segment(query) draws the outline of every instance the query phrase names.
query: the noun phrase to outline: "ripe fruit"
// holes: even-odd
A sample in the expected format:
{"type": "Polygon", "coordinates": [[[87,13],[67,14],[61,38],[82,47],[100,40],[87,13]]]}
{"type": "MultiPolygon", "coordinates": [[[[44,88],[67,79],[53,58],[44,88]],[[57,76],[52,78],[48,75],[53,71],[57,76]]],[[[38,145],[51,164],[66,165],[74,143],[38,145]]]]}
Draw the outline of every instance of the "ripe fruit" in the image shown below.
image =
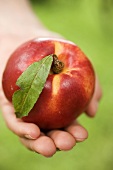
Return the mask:
{"type": "Polygon", "coordinates": [[[25,43],[18,48],[10,57],[6,66],[3,76],[3,89],[6,96],[9,101],[12,102],[12,97],[14,92],[20,88],[15,84],[18,78],[26,69],[30,65],[34,62],[38,61],[48,55],[53,54],[54,58],[55,58],[49,75],[46,82],[43,90],[39,98],[34,106],[28,115],[22,118],[25,122],[31,122],[36,124],[42,129],[49,129],[62,128],[68,125],[83,112],[86,108],[92,97],[94,91],[95,79],[95,74],[91,63],[79,47],[78,47],[73,43],[69,41],[54,39],[47,39],[42,38],[38,39],[35,39],[25,43]],[[59,72],[59,66],[60,65],[61,69],[59,72]],[[58,68],[55,67],[58,65],[58,68]]]}

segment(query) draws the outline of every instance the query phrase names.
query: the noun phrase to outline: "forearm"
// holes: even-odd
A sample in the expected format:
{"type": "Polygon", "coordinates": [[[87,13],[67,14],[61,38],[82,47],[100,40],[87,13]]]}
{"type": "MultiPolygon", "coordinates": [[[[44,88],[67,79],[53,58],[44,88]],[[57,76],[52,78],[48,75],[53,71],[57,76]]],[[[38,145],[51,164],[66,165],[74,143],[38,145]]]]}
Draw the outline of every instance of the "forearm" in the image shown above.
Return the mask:
{"type": "Polygon", "coordinates": [[[17,31],[17,29],[22,32],[23,30],[23,28],[29,32],[30,29],[30,32],[36,30],[37,28],[43,30],[45,30],[44,26],[42,24],[39,20],[35,15],[33,12],[29,3],[29,1],[25,0],[18,0],[20,1],[14,0],[3,0],[5,1],[0,1],[0,21],[1,31],[11,32],[16,33],[17,31]]]}
{"type": "Polygon", "coordinates": [[[59,37],[59,35],[54,33],[51,32],[53,31],[49,31],[42,23],[38,17],[38,16],[35,15],[32,9],[29,1],[27,0],[3,0],[5,1],[0,1],[0,32],[3,33],[7,34],[12,33],[13,35],[16,34],[20,34],[28,37],[29,34],[29,38],[36,37],[37,36],[43,37],[41,36],[59,37]]]}
{"type": "Polygon", "coordinates": [[[19,45],[28,40],[37,37],[61,37],[61,36],[48,30],[40,21],[35,15],[33,12],[31,7],[29,1],[25,0],[3,0],[5,1],[0,1],[0,35],[1,39],[0,44],[0,80],[7,61],[10,55],[19,45]]]}

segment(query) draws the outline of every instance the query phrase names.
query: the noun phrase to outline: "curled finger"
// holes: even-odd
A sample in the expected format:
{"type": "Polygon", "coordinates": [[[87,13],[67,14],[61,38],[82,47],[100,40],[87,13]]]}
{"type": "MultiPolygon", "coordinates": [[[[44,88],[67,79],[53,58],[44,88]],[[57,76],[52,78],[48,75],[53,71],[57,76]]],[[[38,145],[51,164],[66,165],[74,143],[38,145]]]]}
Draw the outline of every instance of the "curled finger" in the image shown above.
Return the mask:
{"type": "Polygon", "coordinates": [[[69,126],[64,129],[71,134],[75,139],[77,142],[81,142],[87,139],[88,138],[88,134],[87,130],[78,123],[77,122],[77,121],[74,122],[69,126]]]}
{"type": "Polygon", "coordinates": [[[42,136],[44,135],[40,136],[38,139],[34,140],[30,140],[25,138],[20,138],[21,143],[30,150],[40,154],[46,157],[50,157],[54,155],[56,151],[56,147],[53,141],[53,140],[46,136],[42,136]]]}
{"type": "Polygon", "coordinates": [[[76,142],[74,137],[69,133],[64,131],[58,130],[53,130],[51,131],[47,134],[54,142],[56,146],[56,148],[58,148],[60,150],[64,150],[65,151],[70,150],[75,146],[76,142]]]}

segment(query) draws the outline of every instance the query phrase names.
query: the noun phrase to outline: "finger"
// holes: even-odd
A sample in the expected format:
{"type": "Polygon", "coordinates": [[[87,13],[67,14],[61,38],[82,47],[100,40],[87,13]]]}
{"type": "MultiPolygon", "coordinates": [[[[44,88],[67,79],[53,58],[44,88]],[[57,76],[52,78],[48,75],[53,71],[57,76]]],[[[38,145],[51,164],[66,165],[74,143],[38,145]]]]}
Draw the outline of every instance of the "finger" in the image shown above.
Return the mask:
{"type": "Polygon", "coordinates": [[[94,117],[95,116],[97,111],[98,111],[98,105],[99,105],[98,101],[97,101],[94,99],[93,99],[88,106],[85,112],[86,112],[86,114],[90,117],[94,117]]]}
{"type": "Polygon", "coordinates": [[[76,142],[73,136],[67,132],[59,130],[53,130],[49,132],[48,133],[47,135],[51,138],[52,138],[56,146],[56,148],[61,149],[59,150],[64,150],[65,151],[70,150],[75,146],[76,142]]]}
{"type": "Polygon", "coordinates": [[[87,115],[91,117],[94,117],[98,109],[99,102],[102,96],[102,90],[100,86],[98,78],[96,76],[96,81],[94,94],[93,97],[90,102],[85,112],[86,112],[87,115]]]}
{"type": "Polygon", "coordinates": [[[75,122],[66,128],[64,129],[71,134],[75,139],[77,142],[81,142],[87,139],[88,138],[88,134],[87,130],[80,125],[75,121],[75,122]]]}
{"type": "Polygon", "coordinates": [[[15,114],[14,113],[14,109],[10,103],[8,102],[4,103],[4,107],[3,105],[2,108],[3,116],[7,126],[12,132],[21,137],[25,137],[31,139],[35,139],[39,137],[40,133],[40,129],[34,124],[30,123],[26,123],[21,120],[22,119],[17,119],[15,114]]]}
{"type": "Polygon", "coordinates": [[[20,138],[20,140],[24,146],[28,148],[28,149],[38,153],[46,157],[50,157],[54,155],[56,151],[56,147],[53,141],[53,140],[46,136],[40,136],[39,138],[35,140],[31,140],[23,138],[20,138]]]}

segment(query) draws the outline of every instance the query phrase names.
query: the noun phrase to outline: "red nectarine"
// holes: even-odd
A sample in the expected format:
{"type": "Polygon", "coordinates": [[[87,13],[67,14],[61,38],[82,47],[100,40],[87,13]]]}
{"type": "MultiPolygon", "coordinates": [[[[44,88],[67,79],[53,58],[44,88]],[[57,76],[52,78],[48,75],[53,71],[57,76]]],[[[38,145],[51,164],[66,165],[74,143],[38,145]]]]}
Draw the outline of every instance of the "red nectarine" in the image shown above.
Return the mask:
{"type": "Polygon", "coordinates": [[[8,61],[3,76],[3,88],[5,95],[10,102],[12,102],[12,97],[14,92],[20,88],[15,84],[18,78],[26,69],[29,66],[34,62],[38,61],[52,53],[54,57],[54,61],[52,65],[51,70],[46,82],[43,90],[39,98],[34,106],[28,115],[22,118],[26,122],[31,122],[36,124],[42,129],[49,129],[62,128],[67,126],[83,112],[84,112],[93,95],[95,84],[95,75],[94,70],[91,63],[84,53],[82,52],[80,48],[73,43],[69,41],[64,40],[41,38],[35,39],[25,43],[18,48],[11,56],[8,61]],[[59,62],[60,64],[60,72],[59,69],[59,62]]]}

